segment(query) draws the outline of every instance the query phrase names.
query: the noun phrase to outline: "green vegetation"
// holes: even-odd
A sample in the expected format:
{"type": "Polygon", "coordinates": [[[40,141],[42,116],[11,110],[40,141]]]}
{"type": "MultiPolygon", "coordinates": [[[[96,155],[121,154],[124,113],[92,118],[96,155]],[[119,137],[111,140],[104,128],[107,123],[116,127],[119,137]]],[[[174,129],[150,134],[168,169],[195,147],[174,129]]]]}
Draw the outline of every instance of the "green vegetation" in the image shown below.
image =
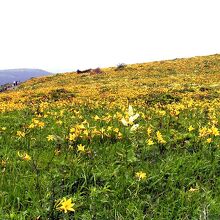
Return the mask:
{"type": "Polygon", "coordinates": [[[136,66],[128,65],[115,72],[115,69],[106,69],[104,75],[78,76],[74,73],[36,79],[28,82],[16,91],[10,91],[0,96],[0,219],[13,219],[17,220],[34,219],[72,219],[95,220],[114,219],[118,220],[129,219],[210,219],[215,220],[220,219],[220,138],[219,130],[220,116],[220,87],[219,83],[220,75],[218,71],[210,72],[206,70],[201,74],[192,73],[192,78],[188,75],[193,66],[198,70],[214,69],[220,68],[218,56],[197,59],[176,61],[168,61],[164,63],[142,64],[136,66]],[[77,84],[65,88],[57,86],[56,82],[67,82],[68,80],[77,84]],[[45,86],[48,82],[51,86],[50,90],[45,86]],[[207,81],[202,81],[202,76],[207,81]]]}

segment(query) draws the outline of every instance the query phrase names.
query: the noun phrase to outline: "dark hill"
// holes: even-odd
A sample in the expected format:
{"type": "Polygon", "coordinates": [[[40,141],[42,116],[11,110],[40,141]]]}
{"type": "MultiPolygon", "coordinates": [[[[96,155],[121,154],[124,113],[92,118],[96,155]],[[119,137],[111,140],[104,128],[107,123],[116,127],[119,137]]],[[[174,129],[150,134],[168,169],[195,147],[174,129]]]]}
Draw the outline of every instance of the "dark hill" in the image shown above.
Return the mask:
{"type": "Polygon", "coordinates": [[[13,83],[13,81],[18,81],[22,82],[27,80],[33,77],[35,77],[47,75],[52,74],[48,72],[40,69],[9,69],[7,70],[0,70],[0,85],[3,85],[7,83],[13,83]]]}

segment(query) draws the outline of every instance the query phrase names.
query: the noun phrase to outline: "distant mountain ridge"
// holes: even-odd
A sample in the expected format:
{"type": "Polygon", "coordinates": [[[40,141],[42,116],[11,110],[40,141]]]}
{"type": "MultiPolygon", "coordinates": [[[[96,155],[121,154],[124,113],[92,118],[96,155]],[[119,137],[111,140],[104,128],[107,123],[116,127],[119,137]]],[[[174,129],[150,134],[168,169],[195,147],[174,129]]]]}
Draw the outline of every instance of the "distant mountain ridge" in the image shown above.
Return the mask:
{"type": "Polygon", "coordinates": [[[22,82],[27,80],[33,77],[37,77],[46,75],[50,75],[51,73],[44,70],[38,69],[33,69],[23,68],[21,69],[14,69],[0,70],[0,85],[3,85],[7,83],[13,83],[13,81],[18,81],[22,82]]]}

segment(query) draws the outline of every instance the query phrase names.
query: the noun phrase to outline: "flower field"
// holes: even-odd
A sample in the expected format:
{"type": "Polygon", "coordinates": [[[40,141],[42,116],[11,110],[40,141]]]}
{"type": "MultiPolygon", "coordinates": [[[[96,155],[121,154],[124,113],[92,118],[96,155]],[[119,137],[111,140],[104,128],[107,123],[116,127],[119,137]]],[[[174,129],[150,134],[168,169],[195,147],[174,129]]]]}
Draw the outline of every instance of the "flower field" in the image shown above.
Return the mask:
{"type": "Polygon", "coordinates": [[[32,79],[22,84],[14,90],[0,93],[0,219],[74,219],[93,220],[115,219],[119,220],[132,219],[220,219],[220,55],[207,56],[139,64],[126,65],[119,67],[104,68],[100,74],[85,74],[67,73],[32,79]]]}

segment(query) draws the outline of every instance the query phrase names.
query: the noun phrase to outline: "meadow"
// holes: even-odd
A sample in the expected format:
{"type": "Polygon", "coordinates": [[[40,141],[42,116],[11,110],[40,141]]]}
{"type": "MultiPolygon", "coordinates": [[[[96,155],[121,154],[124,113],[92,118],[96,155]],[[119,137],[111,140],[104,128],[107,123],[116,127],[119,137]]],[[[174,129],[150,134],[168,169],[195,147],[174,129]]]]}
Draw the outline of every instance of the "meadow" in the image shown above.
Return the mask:
{"type": "Polygon", "coordinates": [[[220,59],[220,55],[216,55],[128,65],[121,65],[117,67],[103,68],[101,74],[86,74],[66,73],[32,79],[22,84],[15,90],[0,92],[0,219],[33,219],[37,220],[56,219],[104,220],[145,219],[167,220],[174,219],[209,219],[214,220],[220,219],[220,59]]]}

